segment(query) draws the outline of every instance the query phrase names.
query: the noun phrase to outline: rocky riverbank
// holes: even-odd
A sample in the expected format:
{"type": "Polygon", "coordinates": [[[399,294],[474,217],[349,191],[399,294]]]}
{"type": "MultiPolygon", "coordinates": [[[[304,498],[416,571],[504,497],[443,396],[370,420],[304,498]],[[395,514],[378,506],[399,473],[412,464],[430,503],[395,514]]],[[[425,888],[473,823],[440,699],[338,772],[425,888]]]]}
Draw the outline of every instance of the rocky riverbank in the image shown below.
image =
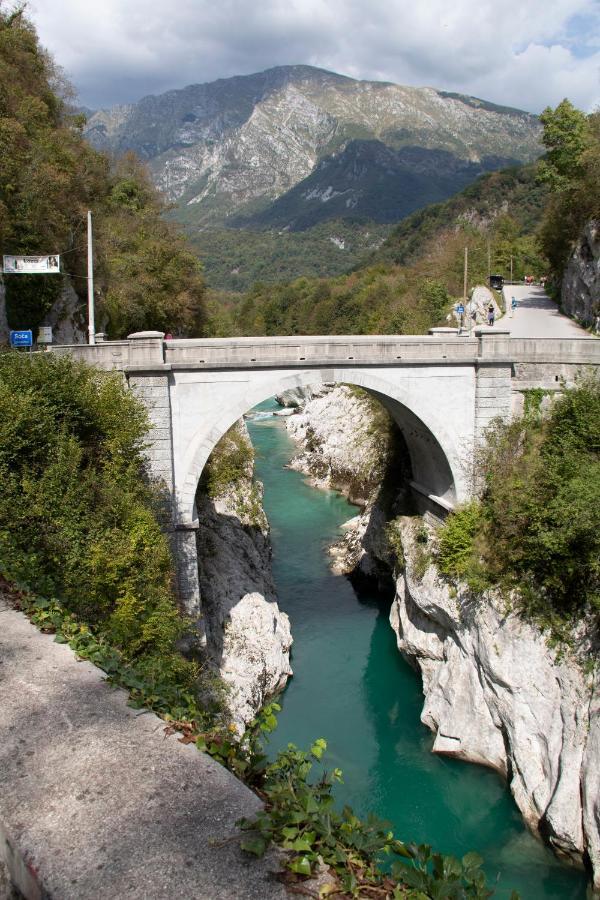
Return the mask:
{"type": "Polygon", "coordinates": [[[253,480],[253,450],[244,424],[239,422],[222,440],[213,453],[197,495],[199,524],[198,537],[199,578],[209,659],[227,688],[222,699],[237,729],[241,732],[271,696],[281,690],[292,673],[289,658],[292,641],[288,616],[279,610],[271,572],[271,549],[268,523],[262,507],[262,487],[253,480]]]}
{"type": "Polygon", "coordinates": [[[587,672],[576,655],[550,647],[548,635],[510,609],[503,598],[491,595],[476,599],[451,587],[439,577],[429,547],[436,541],[432,531],[425,547],[418,541],[414,520],[404,516],[394,522],[403,550],[404,568],[397,578],[397,590],[390,617],[401,653],[422,674],[425,699],[421,720],[436,733],[434,752],[493,767],[507,778],[512,794],[529,828],[549,843],[558,854],[580,864],[589,859],[594,869],[597,887],[600,882],[600,681],[587,672]]]}
{"type": "MultiPolygon", "coordinates": [[[[522,620],[500,597],[473,598],[452,588],[440,578],[434,564],[435,526],[410,514],[400,477],[390,478],[390,469],[402,473],[397,453],[392,467],[386,429],[381,436],[371,414],[372,402],[353,389],[341,386],[309,401],[286,424],[303,449],[293,460],[294,467],[309,474],[315,484],[339,489],[361,500],[362,512],[346,524],[344,537],[331,550],[336,572],[374,576],[381,582],[393,575],[395,594],[390,617],[401,653],[422,675],[425,700],[421,720],[436,733],[434,752],[492,767],[505,777],[528,826],[565,859],[593,867],[596,886],[600,888],[600,685],[575,656],[550,648],[547,635],[534,624],[522,620]],[[387,481],[387,492],[378,487],[377,478],[387,481]]],[[[405,458],[404,475],[409,468],[405,458]]]]}

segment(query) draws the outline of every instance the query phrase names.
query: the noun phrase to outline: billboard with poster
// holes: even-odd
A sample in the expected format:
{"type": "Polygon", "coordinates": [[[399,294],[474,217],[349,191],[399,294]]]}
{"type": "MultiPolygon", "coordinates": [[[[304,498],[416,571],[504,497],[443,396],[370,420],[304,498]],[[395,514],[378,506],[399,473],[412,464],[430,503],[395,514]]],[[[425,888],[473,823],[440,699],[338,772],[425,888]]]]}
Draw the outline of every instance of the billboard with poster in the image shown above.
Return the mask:
{"type": "Polygon", "coordinates": [[[60,274],[60,255],[53,254],[44,256],[18,255],[3,255],[3,274],[60,274]]]}

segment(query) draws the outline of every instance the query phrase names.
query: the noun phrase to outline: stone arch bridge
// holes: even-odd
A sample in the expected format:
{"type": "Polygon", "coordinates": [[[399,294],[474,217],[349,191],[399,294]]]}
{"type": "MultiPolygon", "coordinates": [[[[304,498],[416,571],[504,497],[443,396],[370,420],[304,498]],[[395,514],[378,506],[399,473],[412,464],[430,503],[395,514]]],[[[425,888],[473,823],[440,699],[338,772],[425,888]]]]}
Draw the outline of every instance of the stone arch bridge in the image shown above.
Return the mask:
{"type": "Polygon", "coordinates": [[[359,385],[383,403],[402,431],[411,457],[412,474],[411,489],[420,509],[441,516],[473,493],[473,449],[494,417],[508,418],[522,407],[524,390],[535,388],[558,391],[564,383],[572,383],[581,368],[600,365],[600,342],[582,338],[512,339],[508,331],[480,329],[471,337],[435,333],[429,336],[372,336],[282,337],[164,340],[161,332],[141,332],[124,341],[54,347],[53,352],[66,353],[100,368],[120,371],[148,408],[151,424],[148,455],[152,474],[163,481],[169,493],[172,536],[177,563],[180,600],[191,615],[200,613],[197,565],[195,495],[201,472],[216,443],[235,421],[255,405],[287,389],[330,381],[359,385]]]}

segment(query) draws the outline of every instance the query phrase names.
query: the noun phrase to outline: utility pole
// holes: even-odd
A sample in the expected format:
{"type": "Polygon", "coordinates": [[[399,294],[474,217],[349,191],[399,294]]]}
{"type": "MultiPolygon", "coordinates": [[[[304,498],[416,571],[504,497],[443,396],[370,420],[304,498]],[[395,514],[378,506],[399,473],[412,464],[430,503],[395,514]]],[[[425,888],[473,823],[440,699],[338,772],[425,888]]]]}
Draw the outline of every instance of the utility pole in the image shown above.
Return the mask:
{"type": "Polygon", "coordinates": [[[470,311],[467,307],[467,297],[468,275],[468,247],[465,245],[464,268],[463,302],[463,307],[464,311],[461,317],[461,331],[464,324],[464,319],[465,313],[469,318],[469,334],[470,332],[470,326],[471,320],[470,311]]]}
{"type": "Polygon", "coordinates": [[[489,236],[487,242],[487,259],[488,281],[489,286],[489,277],[491,274],[491,246],[489,236]]]}
{"type": "Polygon", "coordinates": [[[513,281],[513,257],[511,254],[510,261],[510,278],[511,284],[513,281]]]}
{"type": "Polygon", "coordinates": [[[95,321],[94,298],[93,267],[93,250],[92,227],[92,215],[90,210],[87,214],[87,263],[88,273],[87,277],[88,285],[88,333],[89,337],[88,342],[91,346],[96,343],[95,336],[95,321]]]}

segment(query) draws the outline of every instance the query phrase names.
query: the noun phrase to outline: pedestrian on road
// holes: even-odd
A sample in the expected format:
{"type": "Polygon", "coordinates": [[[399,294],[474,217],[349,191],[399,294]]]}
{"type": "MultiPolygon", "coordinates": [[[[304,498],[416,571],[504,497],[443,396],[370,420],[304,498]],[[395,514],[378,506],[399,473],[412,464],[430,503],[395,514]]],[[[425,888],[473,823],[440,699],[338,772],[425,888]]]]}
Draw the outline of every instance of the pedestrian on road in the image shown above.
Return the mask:
{"type": "Polygon", "coordinates": [[[516,310],[517,306],[517,301],[515,296],[513,296],[512,299],[511,303],[511,307],[513,311],[516,310]]]}
{"type": "Polygon", "coordinates": [[[495,310],[494,306],[491,302],[488,307],[488,311],[487,315],[488,325],[493,327],[495,319],[495,310]]]}

